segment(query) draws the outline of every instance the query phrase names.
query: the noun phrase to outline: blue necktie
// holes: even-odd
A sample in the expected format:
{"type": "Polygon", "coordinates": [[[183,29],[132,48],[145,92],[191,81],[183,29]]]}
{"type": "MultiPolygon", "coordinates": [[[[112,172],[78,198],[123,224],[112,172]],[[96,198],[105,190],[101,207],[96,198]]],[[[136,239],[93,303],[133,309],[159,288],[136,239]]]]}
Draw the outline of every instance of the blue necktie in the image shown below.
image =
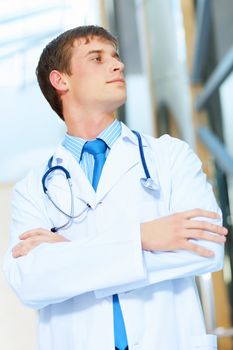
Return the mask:
{"type": "MultiPolygon", "coordinates": [[[[96,191],[102,170],[103,166],[105,162],[106,158],[105,154],[107,147],[106,143],[100,139],[95,140],[86,142],[83,147],[83,152],[88,152],[94,156],[94,169],[93,176],[92,185],[95,191],[96,191]]],[[[113,297],[113,308],[114,322],[114,326],[115,346],[120,350],[125,350],[128,344],[127,339],[124,322],[118,296],[116,293],[113,297]]]]}
{"type": "Polygon", "coordinates": [[[95,191],[96,191],[100,177],[106,158],[105,154],[107,147],[106,143],[102,140],[101,139],[97,139],[95,140],[86,142],[83,147],[83,152],[87,152],[93,155],[94,157],[94,169],[93,174],[92,185],[95,191]]]}

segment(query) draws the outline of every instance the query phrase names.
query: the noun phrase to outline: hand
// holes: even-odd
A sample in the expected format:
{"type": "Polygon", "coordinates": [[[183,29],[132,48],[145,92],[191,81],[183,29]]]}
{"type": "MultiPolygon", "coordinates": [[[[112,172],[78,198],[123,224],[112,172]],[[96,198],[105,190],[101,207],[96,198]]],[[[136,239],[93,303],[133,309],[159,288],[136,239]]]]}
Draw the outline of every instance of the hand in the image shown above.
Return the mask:
{"type": "Polygon", "coordinates": [[[27,255],[32,249],[43,243],[55,243],[69,241],[68,239],[67,239],[63,236],[56,233],[53,233],[47,229],[37,228],[25,232],[19,236],[21,242],[16,245],[12,250],[12,254],[14,258],[16,258],[27,255]]]}
{"type": "Polygon", "coordinates": [[[190,239],[195,240],[205,240],[218,243],[223,243],[226,241],[227,229],[218,225],[206,221],[190,220],[199,217],[214,219],[221,217],[216,213],[200,209],[192,210],[174,214],[166,217],[144,223],[141,224],[141,236],[142,246],[144,250],[172,251],[181,249],[193,252],[205,257],[209,257],[214,255],[213,251],[207,249],[190,241],[190,239]]]}

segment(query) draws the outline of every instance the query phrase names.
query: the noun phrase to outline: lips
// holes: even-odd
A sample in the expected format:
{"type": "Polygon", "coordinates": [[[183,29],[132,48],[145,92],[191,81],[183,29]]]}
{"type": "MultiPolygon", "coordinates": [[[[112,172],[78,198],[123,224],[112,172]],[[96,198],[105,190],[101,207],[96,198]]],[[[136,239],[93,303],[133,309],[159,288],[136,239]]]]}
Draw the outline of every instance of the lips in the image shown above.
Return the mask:
{"type": "Polygon", "coordinates": [[[121,78],[117,78],[110,81],[107,81],[108,85],[110,83],[114,83],[119,82],[125,84],[125,80],[121,78]]]}

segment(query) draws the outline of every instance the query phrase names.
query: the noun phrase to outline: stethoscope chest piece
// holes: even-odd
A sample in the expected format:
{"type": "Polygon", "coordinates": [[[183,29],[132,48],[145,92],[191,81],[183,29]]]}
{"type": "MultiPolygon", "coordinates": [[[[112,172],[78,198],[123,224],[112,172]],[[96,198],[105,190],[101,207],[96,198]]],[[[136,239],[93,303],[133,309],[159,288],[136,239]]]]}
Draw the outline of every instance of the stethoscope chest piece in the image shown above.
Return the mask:
{"type": "Polygon", "coordinates": [[[141,178],[140,181],[143,187],[146,189],[153,191],[159,191],[159,187],[152,178],[141,178]]]}

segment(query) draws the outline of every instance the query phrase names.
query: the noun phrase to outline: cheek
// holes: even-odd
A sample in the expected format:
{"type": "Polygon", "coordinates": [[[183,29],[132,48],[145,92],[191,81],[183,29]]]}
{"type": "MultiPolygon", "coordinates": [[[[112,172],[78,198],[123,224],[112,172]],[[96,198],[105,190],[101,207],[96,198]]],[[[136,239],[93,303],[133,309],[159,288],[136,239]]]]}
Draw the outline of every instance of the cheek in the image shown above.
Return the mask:
{"type": "Polygon", "coordinates": [[[105,88],[103,82],[102,82],[94,76],[87,75],[89,76],[81,76],[74,81],[72,82],[71,95],[74,100],[85,103],[89,103],[97,101],[101,99],[102,100],[106,94],[105,88]]]}
{"type": "Polygon", "coordinates": [[[87,78],[84,77],[79,75],[80,76],[74,77],[73,77],[71,82],[70,83],[70,91],[73,96],[80,96],[84,94],[86,90],[87,91],[88,91],[88,87],[89,83],[87,78]]]}
{"type": "Polygon", "coordinates": [[[102,85],[97,82],[94,77],[93,79],[89,79],[84,81],[81,85],[79,91],[80,94],[79,95],[80,97],[86,100],[95,101],[103,92],[103,86],[100,86],[102,85]]]}
{"type": "Polygon", "coordinates": [[[74,82],[73,83],[74,88],[78,91],[86,92],[88,91],[98,93],[104,88],[104,80],[103,75],[97,75],[95,71],[91,72],[88,72],[88,74],[83,73],[78,75],[74,82]]]}
{"type": "Polygon", "coordinates": [[[72,91],[72,95],[76,98],[88,100],[91,98],[92,100],[101,96],[102,95],[106,95],[107,91],[105,81],[106,72],[99,66],[87,67],[82,65],[77,68],[73,73],[70,80],[70,87],[72,91]]]}

